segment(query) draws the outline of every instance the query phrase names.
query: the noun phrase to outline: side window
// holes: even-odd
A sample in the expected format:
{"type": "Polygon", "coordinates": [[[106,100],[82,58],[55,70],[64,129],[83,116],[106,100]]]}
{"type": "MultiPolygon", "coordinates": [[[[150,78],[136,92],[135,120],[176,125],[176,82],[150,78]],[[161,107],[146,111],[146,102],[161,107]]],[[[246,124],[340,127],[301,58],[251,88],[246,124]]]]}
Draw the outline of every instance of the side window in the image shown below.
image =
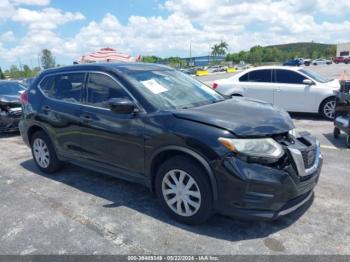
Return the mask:
{"type": "Polygon", "coordinates": [[[87,94],[86,103],[92,105],[105,108],[109,108],[108,101],[112,98],[124,98],[129,96],[126,93],[117,82],[116,82],[110,77],[106,75],[97,73],[90,73],[88,78],[87,87],[87,94]]]}
{"type": "Polygon", "coordinates": [[[276,70],[276,81],[277,83],[294,84],[303,84],[303,80],[304,80],[307,78],[302,75],[293,71],[278,69],[280,70],[276,70]]]}
{"type": "Polygon", "coordinates": [[[272,80],[272,71],[267,69],[268,70],[264,69],[265,70],[256,70],[249,72],[249,82],[271,82],[272,80]]]}
{"type": "Polygon", "coordinates": [[[81,101],[81,93],[85,78],[85,73],[69,73],[67,74],[61,74],[47,77],[41,82],[40,87],[41,89],[48,97],[69,102],[77,103],[81,101]]]}
{"type": "Polygon", "coordinates": [[[248,74],[250,73],[247,73],[245,74],[239,78],[239,81],[242,82],[247,82],[248,80],[248,74]]]}

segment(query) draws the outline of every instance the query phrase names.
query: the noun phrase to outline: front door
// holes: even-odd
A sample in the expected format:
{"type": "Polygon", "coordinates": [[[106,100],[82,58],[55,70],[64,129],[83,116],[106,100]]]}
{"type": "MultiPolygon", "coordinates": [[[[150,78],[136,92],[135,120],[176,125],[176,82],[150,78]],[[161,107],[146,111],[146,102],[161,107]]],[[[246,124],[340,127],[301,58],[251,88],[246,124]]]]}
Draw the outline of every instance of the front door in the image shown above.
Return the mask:
{"type": "Polygon", "coordinates": [[[288,111],[293,112],[310,112],[314,111],[316,100],[315,91],[316,85],[307,85],[302,82],[306,79],[306,77],[294,71],[282,69],[276,69],[275,72],[274,94],[274,104],[288,111]]]}
{"type": "Polygon", "coordinates": [[[82,130],[81,135],[82,145],[84,158],[94,162],[118,168],[133,173],[143,173],[144,163],[144,135],[143,137],[144,127],[142,114],[134,115],[117,114],[109,109],[108,101],[112,98],[127,98],[131,99],[116,79],[108,75],[100,73],[89,73],[86,85],[83,105],[80,117],[82,130]]]}
{"type": "Polygon", "coordinates": [[[268,69],[260,69],[258,70],[251,71],[239,78],[240,85],[243,89],[243,94],[245,97],[249,97],[264,101],[273,104],[273,86],[271,85],[272,79],[272,70],[268,69]]]}

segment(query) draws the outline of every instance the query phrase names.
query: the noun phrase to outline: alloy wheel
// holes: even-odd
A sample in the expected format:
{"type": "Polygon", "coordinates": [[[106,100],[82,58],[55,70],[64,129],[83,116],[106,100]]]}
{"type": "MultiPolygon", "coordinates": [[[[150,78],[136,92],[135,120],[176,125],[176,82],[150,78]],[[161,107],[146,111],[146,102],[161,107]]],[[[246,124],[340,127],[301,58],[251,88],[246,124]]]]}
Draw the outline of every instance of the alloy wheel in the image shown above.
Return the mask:
{"type": "Polygon", "coordinates": [[[174,212],[178,215],[188,217],[192,216],[197,213],[201,205],[201,195],[198,184],[196,182],[188,173],[182,170],[174,169],[167,172],[163,178],[162,185],[162,193],[165,201],[170,208],[174,212]]]}
{"type": "Polygon", "coordinates": [[[41,168],[46,168],[49,166],[50,162],[50,154],[48,148],[46,144],[43,139],[37,138],[36,138],[33,143],[33,151],[35,159],[38,164],[41,168]]]}
{"type": "Polygon", "coordinates": [[[328,101],[328,102],[324,104],[324,106],[323,111],[325,116],[330,119],[334,119],[335,115],[335,110],[336,102],[334,101],[328,101]]]}

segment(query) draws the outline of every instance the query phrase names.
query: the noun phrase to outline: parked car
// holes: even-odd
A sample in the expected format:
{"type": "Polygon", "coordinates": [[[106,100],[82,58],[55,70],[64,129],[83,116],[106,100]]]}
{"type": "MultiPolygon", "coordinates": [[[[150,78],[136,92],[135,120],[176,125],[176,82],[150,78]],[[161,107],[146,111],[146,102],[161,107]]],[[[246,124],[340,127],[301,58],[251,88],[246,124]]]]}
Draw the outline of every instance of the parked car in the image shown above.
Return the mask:
{"type": "Polygon", "coordinates": [[[329,65],[332,64],[332,60],[328,59],[326,59],[320,58],[322,59],[317,59],[312,61],[312,64],[315,65],[320,65],[325,64],[329,65]]]}
{"type": "Polygon", "coordinates": [[[341,56],[340,57],[336,57],[333,62],[337,64],[339,63],[343,63],[348,64],[350,60],[350,59],[349,57],[345,57],[341,56]]]}
{"type": "Polygon", "coordinates": [[[290,60],[289,60],[283,63],[284,66],[299,66],[303,64],[299,59],[292,59],[290,60]]]}
{"type": "Polygon", "coordinates": [[[304,59],[304,61],[303,61],[305,66],[310,66],[310,65],[312,61],[311,59],[304,59]]]}
{"type": "Polygon", "coordinates": [[[296,134],[291,117],[284,111],[266,103],[246,98],[226,98],[198,81],[180,72],[161,65],[134,63],[113,64],[109,63],[72,66],[47,70],[41,74],[21,97],[25,114],[19,126],[24,142],[31,147],[34,160],[39,169],[47,174],[58,171],[66,161],[103,173],[143,184],[156,193],[162,206],[177,220],[187,223],[203,223],[215,212],[247,218],[274,219],[292,212],[311,199],[321,171],[322,158],[318,141],[308,133],[296,134]]]}
{"type": "Polygon", "coordinates": [[[193,67],[194,68],[189,68],[181,69],[180,71],[189,75],[195,75],[197,71],[197,68],[193,67]]]}
{"type": "Polygon", "coordinates": [[[6,81],[2,80],[4,81],[0,81],[0,132],[7,132],[18,131],[18,123],[21,117],[22,111],[20,101],[20,94],[25,90],[25,86],[15,81],[6,81]]]}
{"type": "Polygon", "coordinates": [[[333,80],[327,79],[320,75],[314,72],[304,68],[277,66],[267,66],[265,67],[259,67],[244,71],[228,79],[218,80],[213,83],[213,88],[217,91],[225,95],[232,96],[244,96],[262,100],[277,106],[281,107],[290,112],[301,112],[318,113],[330,120],[334,118],[335,104],[335,97],[333,91],[339,90],[340,84],[338,80],[333,80]]]}

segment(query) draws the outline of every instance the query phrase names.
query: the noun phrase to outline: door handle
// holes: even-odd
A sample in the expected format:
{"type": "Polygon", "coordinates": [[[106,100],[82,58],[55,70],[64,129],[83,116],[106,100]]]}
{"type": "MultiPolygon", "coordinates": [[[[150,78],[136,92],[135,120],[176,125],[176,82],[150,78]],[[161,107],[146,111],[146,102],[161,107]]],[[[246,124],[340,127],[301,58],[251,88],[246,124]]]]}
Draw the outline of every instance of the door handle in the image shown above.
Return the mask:
{"type": "Polygon", "coordinates": [[[82,123],[88,123],[93,121],[92,117],[88,115],[84,115],[80,116],[80,119],[82,123]]]}
{"type": "Polygon", "coordinates": [[[50,112],[51,110],[52,109],[48,106],[46,105],[42,107],[42,110],[45,112],[50,112]]]}

